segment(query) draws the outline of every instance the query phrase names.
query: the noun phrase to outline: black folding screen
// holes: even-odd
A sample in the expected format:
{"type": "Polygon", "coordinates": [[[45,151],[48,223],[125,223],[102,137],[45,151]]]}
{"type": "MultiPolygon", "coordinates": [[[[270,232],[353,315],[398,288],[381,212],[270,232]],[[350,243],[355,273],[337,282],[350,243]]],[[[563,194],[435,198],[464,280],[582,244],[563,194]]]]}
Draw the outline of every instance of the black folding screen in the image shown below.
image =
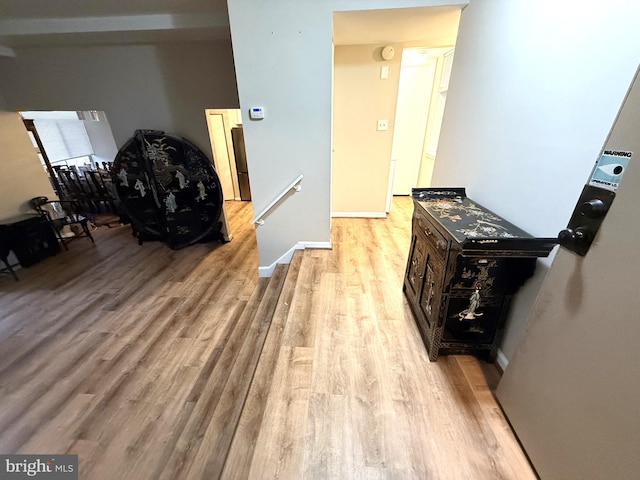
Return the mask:
{"type": "Polygon", "coordinates": [[[220,182],[211,162],[202,151],[185,139],[157,130],[137,130],[119,151],[114,162],[113,180],[122,210],[130,218],[134,234],[141,244],[143,240],[162,240],[167,242],[171,248],[177,249],[202,241],[222,239],[220,215],[221,215],[223,198],[220,182]]]}

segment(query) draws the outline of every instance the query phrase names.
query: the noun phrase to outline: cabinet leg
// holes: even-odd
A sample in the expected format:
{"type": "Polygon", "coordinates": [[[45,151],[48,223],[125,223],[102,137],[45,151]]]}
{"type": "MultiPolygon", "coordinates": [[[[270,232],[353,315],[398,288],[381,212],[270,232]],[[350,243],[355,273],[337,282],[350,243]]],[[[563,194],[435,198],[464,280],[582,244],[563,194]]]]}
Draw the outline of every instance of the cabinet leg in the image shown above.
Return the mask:
{"type": "Polygon", "coordinates": [[[438,356],[438,352],[437,350],[433,350],[429,352],[429,359],[431,362],[435,362],[437,360],[438,356]]]}
{"type": "Polygon", "coordinates": [[[435,362],[438,357],[441,344],[442,332],[440,328],[436,328],[435,331],[432,331],[427,340],[426,343],[430,361],[435,362]]]}
{"type": "Polygon", "coordinates": [[[498,347],[496,346],[490,349],[487,356],[487,362],[490,363],[495,363],[495,362],[497,358],[497,353],[498,347]]]}

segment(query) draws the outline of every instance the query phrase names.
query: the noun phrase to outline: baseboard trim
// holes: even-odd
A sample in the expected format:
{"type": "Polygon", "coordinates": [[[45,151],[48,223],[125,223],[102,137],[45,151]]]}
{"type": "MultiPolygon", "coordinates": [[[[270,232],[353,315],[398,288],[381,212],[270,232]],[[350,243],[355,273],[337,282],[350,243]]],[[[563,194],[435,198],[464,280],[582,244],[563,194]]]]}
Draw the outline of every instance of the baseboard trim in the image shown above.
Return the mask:
{"type": "Polygon", "coordinates": [[[258,269],[258,273],[259,277],[271,277],[275,269],[278,264],[289,264],[293,255],[296,250],[300,250],[308,248],[321,249],[331,249],[332,245],[331,241],[325,242],[305,241],[301,241],[292,247],[273,263],[268,266],[260,266],[258,269]]]}
{"type": "Polygon", "coordinates": [[[508,367],[509,361],[508,359],[500,349],[498,349],[497,353],[496,362],[498,366],[502,371],[504,373],[508,367]]]}
{"type": "Polygon", "coordinates": [[[337,217],[358,218],[386,218],[387,215],[386,212],[331,212],[331,217],[337,217]]]}
{"type": "Polygon", "coordinates": [[[306,242],[300,242],[296,245],[297,249],[304,249],[308,248],[315,249],[332,249],[332,243],[331,241],[325,242],[319,242],[310,241],[306,242]]]}

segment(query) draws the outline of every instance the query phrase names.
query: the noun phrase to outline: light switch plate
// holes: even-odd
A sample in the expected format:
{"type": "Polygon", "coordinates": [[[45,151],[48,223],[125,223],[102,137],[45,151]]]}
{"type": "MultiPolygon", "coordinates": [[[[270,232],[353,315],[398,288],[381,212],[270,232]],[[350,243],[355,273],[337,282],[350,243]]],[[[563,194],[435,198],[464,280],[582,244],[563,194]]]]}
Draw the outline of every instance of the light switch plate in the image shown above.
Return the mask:
{"type": "Polygon", "coordinates": [[[388,120],[386,119],[381,119],[377,121],[377,131],[387,131],[388,129],[388,120]]]}
{"type": "Polygon", "coordinates": [[[380,75],[380,79],[388,79],[389,77],[389,66],[382,66],[381,68],[380,75]]]}

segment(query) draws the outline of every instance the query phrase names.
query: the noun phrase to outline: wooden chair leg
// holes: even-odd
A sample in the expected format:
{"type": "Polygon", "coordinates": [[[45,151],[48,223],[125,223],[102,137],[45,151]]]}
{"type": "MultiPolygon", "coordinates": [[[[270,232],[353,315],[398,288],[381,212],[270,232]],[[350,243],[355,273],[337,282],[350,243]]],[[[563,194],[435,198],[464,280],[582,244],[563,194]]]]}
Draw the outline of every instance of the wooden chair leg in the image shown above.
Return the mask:
{"type": "Polygon", "coordinates": [[[19,281],[19,279],[13,268],[6,258],[2,258],[3,263],[4,263],[6,268],[2,270],[8,270],[13,277],[15,281],[19,281]]]}
{"type": "Polygon", "coordinates": [[[95,243],[93,238],[88,227],[88,220],[83,220],[85,221],[81,222],[81,225],[85,234],[89,237],[93,244],[94,243],[95,243]]]}
{"type": "Polygon", "coordinates": [[[68,248],[65,240],[63,236],[62,238],[61,230],[59,230],[54,226],[51,227],[54,228],[56,235],[59,241],[63,246],[66,251],[68,251],[68,248]]]}

